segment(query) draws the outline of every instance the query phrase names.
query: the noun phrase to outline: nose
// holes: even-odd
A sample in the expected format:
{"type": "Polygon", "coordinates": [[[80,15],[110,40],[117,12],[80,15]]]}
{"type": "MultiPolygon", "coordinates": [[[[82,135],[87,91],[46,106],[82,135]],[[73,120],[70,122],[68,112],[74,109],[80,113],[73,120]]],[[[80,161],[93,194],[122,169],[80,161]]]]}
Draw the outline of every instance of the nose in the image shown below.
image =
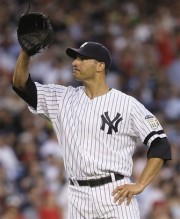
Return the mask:
{"type": "Polygon", "coordinates": [[[77,58],[75,58],[72,63],[72,66],[77,66],[77,58]]]}

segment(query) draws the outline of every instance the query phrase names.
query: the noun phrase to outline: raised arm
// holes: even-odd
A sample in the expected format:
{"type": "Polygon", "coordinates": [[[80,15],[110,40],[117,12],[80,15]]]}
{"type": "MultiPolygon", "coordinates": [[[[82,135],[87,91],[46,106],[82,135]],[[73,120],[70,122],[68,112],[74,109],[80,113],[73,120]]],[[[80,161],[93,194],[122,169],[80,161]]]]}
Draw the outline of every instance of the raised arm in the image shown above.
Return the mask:
{"type": "Polygon", "coordinates": [[[14,91],[26,102],[35,109],[36,109],[37,105],[37,90],[35,84],[31,79],[29,76],[29,68],[30,56],[23,50],[21,50],[15,67],[13,76],[12,81],[12,86],[14,91]]]}
{"type": "Polygon", "coordinates": [[[19,90],[23,90],[25,88],[27,80],[28,80],[29,74],[29,66],[30,58],[28,54],[22,49],[19,55],[14,71],[12,82],[14,87],[18,88],[19,90]]]}

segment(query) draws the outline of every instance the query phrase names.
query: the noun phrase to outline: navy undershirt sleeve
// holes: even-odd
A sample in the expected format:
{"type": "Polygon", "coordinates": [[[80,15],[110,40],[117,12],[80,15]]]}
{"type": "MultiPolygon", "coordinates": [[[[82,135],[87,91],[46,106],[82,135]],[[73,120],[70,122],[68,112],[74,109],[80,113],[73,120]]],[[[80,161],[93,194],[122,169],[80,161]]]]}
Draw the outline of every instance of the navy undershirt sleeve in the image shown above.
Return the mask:
{"type": "Polygon", "coordinates": [[[26,102],[35,109],[37,109],[37,89],[35,84],[32,80],[29,74],[29,77],[27,81],[26,86],[24,90],[20,90],[14,86],[12,86],[13,90],[26,102]]]}
{"type": "Polygon", "coordinates": [[[152,142],[150,147],[147,153],[147,157],[148,159],[153,158],[160,158],[164,160],[164,161],[169,160],[173,159],[172,158],[171,153],[171,148],[167,138],[166,137],[164,138],[158,138],[156,139],[152,142]]]}

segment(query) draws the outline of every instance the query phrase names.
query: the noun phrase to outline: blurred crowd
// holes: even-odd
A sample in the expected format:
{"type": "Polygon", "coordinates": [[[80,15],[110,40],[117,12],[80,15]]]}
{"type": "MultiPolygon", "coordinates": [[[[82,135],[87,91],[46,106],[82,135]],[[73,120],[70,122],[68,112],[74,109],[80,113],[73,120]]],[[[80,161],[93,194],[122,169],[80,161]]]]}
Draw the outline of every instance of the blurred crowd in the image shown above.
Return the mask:
{"type": "MultiPolygon", "coordinates": [[[[33,79],[42,83],[57,83],[76,86],[81,85],[72,79],[72,72],[71,61],[64,52],[67,47],[79,47],[84,41],[99,41],[109,48],[113,58],[113,62],[107,78],[110,87],[113,87],[135,97],[147,107],[150,111],[156,115],[167,134],[172,147],[173,160],[165,163],[160,173],[153,182],[143,193],[137,196],[142,219],[180,219],[180,213],[180,89],[180,1],[176,0],[131,0],[109,0],[105,1],[85,0],[60,0],[31,0],[31,6],[30,11],[39,11],[49,16],[53,26],[54,34],[51,46],[31,59],[31,65],[29,71],[33,79]]],[[[26,103],[17,96],[12,89],[11,82],[14,68],[20,49],[17,39],[16,33],[19,17],[28,10],[28,0],[0,0],[0,137],[0,219],[64,219],[67,208],[67,177],[64,169],[62,153],[49,121],[41,117],[32,115],[27,108],[26,103]]],[[[132,180],[136,181],[146,161],[147,147],[139,143],[134,155],[134,167],[132,180]]]]}

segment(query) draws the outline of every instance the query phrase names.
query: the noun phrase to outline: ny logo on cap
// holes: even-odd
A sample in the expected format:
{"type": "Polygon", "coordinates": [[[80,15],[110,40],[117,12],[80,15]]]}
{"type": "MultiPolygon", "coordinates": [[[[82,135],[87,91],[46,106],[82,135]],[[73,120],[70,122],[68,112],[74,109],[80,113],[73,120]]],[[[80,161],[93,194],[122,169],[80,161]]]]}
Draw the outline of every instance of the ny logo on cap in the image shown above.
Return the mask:
{"type": "Polygon", "coordinates": [[[79,47],[81,48],[88,44],[88,42],[86,42],[84,43],[79,47]]]}
{"type": "Polygon", "coordinates": [[[117,128],[120,121],[124,120],[123,119],[121,116],[121,114],[117,113],[114,119],[112,120],[110,120],[108,113],[109,112],[103,112],[105,113],[101,115],[102,123],[102,125],[100,129],[104,131],[106,123],[109,127],[108,126],[108,130],[107,134],[112,134],[112,130],[114,130],[115,133],[118,132],[118,128],[117,128]]]}

